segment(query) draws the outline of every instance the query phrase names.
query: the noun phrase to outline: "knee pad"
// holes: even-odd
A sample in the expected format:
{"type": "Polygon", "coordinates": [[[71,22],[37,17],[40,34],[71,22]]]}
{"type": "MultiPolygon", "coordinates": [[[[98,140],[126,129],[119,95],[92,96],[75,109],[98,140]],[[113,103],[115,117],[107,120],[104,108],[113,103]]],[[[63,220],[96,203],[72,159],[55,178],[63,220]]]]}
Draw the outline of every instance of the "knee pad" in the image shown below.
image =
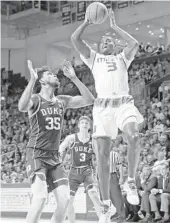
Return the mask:
{"type": "Polygon", "coordinates": [[[32,191],[33,195],[34,198],[43,199],[45,199],[46,200],[48,196],[47,184],[45,180],[41,180],[40,178],[36,176],[36,178],[34,182],[31,186],[32,191]]]}

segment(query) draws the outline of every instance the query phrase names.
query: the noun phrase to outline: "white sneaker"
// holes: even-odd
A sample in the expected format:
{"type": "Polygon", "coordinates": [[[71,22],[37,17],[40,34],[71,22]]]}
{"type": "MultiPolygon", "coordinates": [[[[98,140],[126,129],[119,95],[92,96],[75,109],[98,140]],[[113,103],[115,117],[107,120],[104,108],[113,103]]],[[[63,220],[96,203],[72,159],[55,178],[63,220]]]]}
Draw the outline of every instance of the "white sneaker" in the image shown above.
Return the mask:
{"type": "Polygon", "coordinates": [[[134,205],[138,205],[140,203],[139,198],[137,191],[136,185],[134,180],[130,181],[127,181],[125,184],[124,190],[127,192],[127,200],[130,204],[134,205]]]}
{"type": "Polygon", "coordinates": [[[107,205],[103,204],[101,208],[101,212],[99,220],[99,223],[110,223],[110,219],[111,215],[110,207],[107,205]]]}

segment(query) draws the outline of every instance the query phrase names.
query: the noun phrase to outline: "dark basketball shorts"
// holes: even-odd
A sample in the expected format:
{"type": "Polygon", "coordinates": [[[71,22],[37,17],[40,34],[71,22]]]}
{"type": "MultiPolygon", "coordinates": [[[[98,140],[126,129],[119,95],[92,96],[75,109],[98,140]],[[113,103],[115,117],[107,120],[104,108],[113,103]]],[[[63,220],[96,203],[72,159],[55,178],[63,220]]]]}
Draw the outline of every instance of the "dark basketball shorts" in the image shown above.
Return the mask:
{"type": "MultiPolygon", "coordinates": [[[[35,158],[34,155],[34,149],[30,148],[27,148],[26,165],[27,175],[30,180],[31,185],[34,181],[36,175],[38,175],[39,176],[41,180],[45,180],[47,183],[48,188],[48,192],[50,192],[61,185],[68,185],[68,176],[63,165],[60,163],[54,163],[54,160],[48,159],[49,158],[44,159],[39,157],[35,158]]],[[[43,153],[45,152],[43,151],[42,151],[43,153]]]]}
{"type": "Polygon", "coordinates": [[[89,186],[94,184],[94,180],[93,175],[92,168],[88,166],[89,167],[85,167],[79,168],[73,167],[70,169],[69,178],[70,191],[70,195],[73,196],[75,195],[80,185],[80,184],[84,183],[85,190],[87,191],[89,188],[89,186]]]}

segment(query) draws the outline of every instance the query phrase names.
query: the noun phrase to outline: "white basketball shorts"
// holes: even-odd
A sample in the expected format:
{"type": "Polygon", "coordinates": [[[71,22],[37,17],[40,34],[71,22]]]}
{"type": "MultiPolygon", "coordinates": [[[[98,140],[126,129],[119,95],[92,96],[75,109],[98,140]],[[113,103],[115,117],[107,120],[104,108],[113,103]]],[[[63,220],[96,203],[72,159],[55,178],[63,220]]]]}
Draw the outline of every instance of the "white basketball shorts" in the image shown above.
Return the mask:
{"type": "Polygon", "coordinates": [[[113,139],[117,138],[118,130],[119,129],[122,131],[124,127],[127,123],[136,122],[137,124],[141,124],[144,120],[142,116],[134,104],[134,100],[133,100],[132,96],[123,96],[125,97],[107,99],[103,98],[97,98],[95,101],[93,111],[93,136],[94,138],[99,137],[104,137],[102,136],[109,137],[113,139]]]}

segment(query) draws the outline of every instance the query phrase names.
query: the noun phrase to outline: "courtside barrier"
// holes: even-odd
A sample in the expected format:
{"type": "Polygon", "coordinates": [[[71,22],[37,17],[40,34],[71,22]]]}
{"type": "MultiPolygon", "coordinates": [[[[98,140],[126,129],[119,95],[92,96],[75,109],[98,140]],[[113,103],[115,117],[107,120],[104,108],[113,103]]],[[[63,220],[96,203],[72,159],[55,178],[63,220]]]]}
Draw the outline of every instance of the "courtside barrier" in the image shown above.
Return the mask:
{"type": "MultiPolygon", "coordinates": [[[[25,217],[29,209],[32,197],[32,194],[30,189],[29,184],[1,184],[1,213],[2,217],[25,217]]],[[[77,219],[86,219],[87,215],[87,207],[86,200],[87,202],[86,193],[84,193],[84,188],[82,185],[77,192],[75,199],[74,205],[77,219]]],[[[50,193],[47,201],[43,211],[42,218],[47,218],[51,217],[53,213],[57,206],[53,193],[50,193]]]]}

